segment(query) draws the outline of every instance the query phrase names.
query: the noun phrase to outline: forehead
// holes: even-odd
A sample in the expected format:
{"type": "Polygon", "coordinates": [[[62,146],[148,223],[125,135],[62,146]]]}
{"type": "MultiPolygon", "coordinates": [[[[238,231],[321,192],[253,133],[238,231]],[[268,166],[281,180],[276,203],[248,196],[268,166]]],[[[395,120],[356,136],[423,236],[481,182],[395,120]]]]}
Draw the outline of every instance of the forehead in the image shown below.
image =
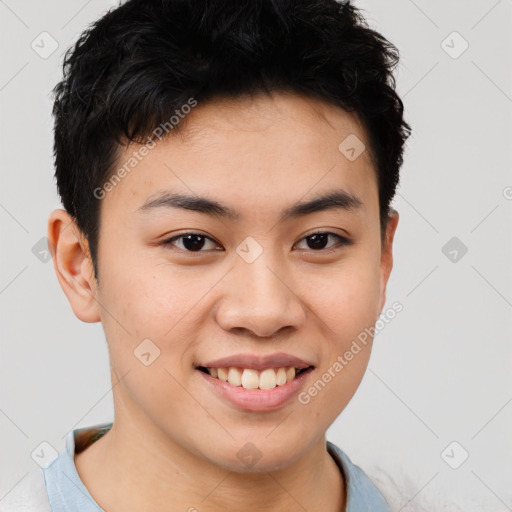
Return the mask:
{"type": "MultiPolygon", "coordinates": [[[[234,98],[218,98],[197,106],[180,121],[178,136],[183,143],[192,145],[208,141],[213,144],[217,141],[223,143],[226,137],[249,135],[251,131],[254,139],[263,141],[264,132],[278,143],[292,139],[310,149],[318,146],[319,139],[325,139],[325,145],[342,140],[349,135],[355,135],[363,142],[367,138],[365,130],[356,113],[351,113],[321,99],[290,92],[280,92],[271,94],[257,93],[251,96],[242,96],[234,98]],[[274,138],[279,133],[278,140],[274,138]]],[[[363,160],[370,157],[369,150],[361,155],[363,160]]],[[[330,149],[338,152],[338,143],[330,149]]]]}
{"type": "MultiPolygon", "coordinates": [[[[318,99],[290,93],[282,93],[230,99],[220,99],[199,104],[180,119],[179,129],[160,140],[137,163],[107,195],[107,204],[123,203],[123,208],[134,212],[166,191],[212,198],[229,198],[229,204],[239,211],[250,209],[270,209],[278,202],[281,206],[324,193],[332,189],[342,189],[362,200],[363,205],[378,200],[377,179],[364,128],[355,115],[318,99]],[[353,153],[345,152],[352,147],[360,154],[353,158],[353,153]]],[[[117,168],[121,168],[141,147],[131,144],[120,153],[117,168]]]]}

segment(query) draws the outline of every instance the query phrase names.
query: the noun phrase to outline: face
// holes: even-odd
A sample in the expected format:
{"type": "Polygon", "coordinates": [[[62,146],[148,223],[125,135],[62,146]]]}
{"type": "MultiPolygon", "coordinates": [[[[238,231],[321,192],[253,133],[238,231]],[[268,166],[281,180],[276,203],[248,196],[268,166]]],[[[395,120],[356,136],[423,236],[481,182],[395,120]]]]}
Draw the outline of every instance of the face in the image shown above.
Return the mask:
{"type": "MultiPolygon", "coordinates": [[[[264,455],[258,465],[261,470],[275,470],[290,462],[290,453],[299,457],[317,442],[352,398],[364,374],[371,351],[371,336],[355,350],[353,341],[375,323],[384,305],[386,284],[392,264],[391,245],[398,218],[393,211],[384,245],[380,237],[377,177],[367,149],[354,160],[338,148],[347,136],[355,136],[368,147],[363,127],[354,116],[319,100],[284,93],[196,105],[182,122],[181,130],[158,142],[101,200],[97,284],[88,259],[83,259],[70,283],[58,276],[77,316],[86,322],[101,320],[109,347],[118,428],[136,427],[153,433],[170,446],[178,447],[218,466],[237,472],[245,470],[239,450],[255,450],[264,455]],[[292,355],[314,367],[302,376],[298,388],[293,382],[268,390],[252,389],[250,394],[266,393],[267,402],[239,396],[235,403],[197,367],[220,358],[241,354],[264,356],[280,353],[292,355]],[[184,208],[171,201],[170,193],[216,201],[217,206],[201,209],[197,202],[184,208]],[[292,207],[335,192],[337,200],[300,209],[292,207]],[[278,402],[276,393],[291,385],[295,386],[292,395],[278,402]]],[[[120,155],[118,169],[140,148],[133,144],[120,155]]]]}

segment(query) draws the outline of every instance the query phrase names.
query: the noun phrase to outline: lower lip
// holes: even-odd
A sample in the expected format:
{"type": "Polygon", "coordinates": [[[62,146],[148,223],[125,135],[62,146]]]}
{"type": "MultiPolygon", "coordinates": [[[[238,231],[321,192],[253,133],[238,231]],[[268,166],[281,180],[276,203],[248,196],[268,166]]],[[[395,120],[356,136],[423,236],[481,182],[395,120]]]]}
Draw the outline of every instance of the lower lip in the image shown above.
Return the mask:
{"type": "Polygon", "coordinates": [[[202,371],[197,370],[211,387],[221,396],[239,408],[244,410],[257,412],[274,410],[282,406],[292,399],[300,390],[304,385],[305,381],[315,368],[310,368],[291,381],[281,386],[266,390],[256,389],[246,389],[241,386],[234,386],[210,375],[202,371]]]}

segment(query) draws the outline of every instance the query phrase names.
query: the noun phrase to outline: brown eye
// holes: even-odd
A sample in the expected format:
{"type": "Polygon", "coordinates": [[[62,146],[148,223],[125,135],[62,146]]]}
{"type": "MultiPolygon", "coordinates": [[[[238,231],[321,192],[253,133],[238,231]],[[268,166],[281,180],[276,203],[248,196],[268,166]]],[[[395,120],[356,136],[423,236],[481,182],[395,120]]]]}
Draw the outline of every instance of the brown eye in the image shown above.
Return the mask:
{"type": "Polygon", "coordinates": [[[177,249],[187,252],[206,252],[202,250],[207,244],[207,241],[213,242],[214,249],[217,246],[213,240],[205,235],[198,233],[185,233],[180,235],[176,236],[162,242],[161,246],[175,246],[174,242],[178,240],[182,240],[181,245],[183,246],[177,249]]]}
{"type": "Polygon", "coordinates": [[[315,251],[319,251],[323,250],[330,249],[335,246],[326,247],[329,237],[333,237],[338,240],[338,245],[344,246],[345,245],[350,245],[351,242],[349,240],[334,233],[328,232],[318,232],[307,236],[302,239],[307,241],[309,248],[315,251]]]}

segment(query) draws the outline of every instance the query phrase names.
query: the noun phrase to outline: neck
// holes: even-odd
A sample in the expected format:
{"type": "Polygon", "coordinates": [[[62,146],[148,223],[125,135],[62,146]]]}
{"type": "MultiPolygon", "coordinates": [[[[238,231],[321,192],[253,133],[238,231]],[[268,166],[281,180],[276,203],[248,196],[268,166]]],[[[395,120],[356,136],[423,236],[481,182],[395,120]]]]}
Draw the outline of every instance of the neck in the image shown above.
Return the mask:
{"type": "Polygon", "coordinates": [[[128,512],[150,509],[155,512],[168,512],[170,502],[173,510],[210,512],[222,510],[228,512],[242,510],[249,512],[265,510],[269,512],[289,510],[325,510],[329,512],[344,512],[346,499],[344,484],[340,470],[327,450],[325,436],[318,440],[303,457],[282,469],[272,471],[239,473],[223,469],[183,446],[174,442],[154,425],[142,431],[137,423],[124,422],[115,420],[111,429],[81,453],[75,456],[75,466],[80,477],[96,502],[107,512],[123,511],[128,512]]]}

